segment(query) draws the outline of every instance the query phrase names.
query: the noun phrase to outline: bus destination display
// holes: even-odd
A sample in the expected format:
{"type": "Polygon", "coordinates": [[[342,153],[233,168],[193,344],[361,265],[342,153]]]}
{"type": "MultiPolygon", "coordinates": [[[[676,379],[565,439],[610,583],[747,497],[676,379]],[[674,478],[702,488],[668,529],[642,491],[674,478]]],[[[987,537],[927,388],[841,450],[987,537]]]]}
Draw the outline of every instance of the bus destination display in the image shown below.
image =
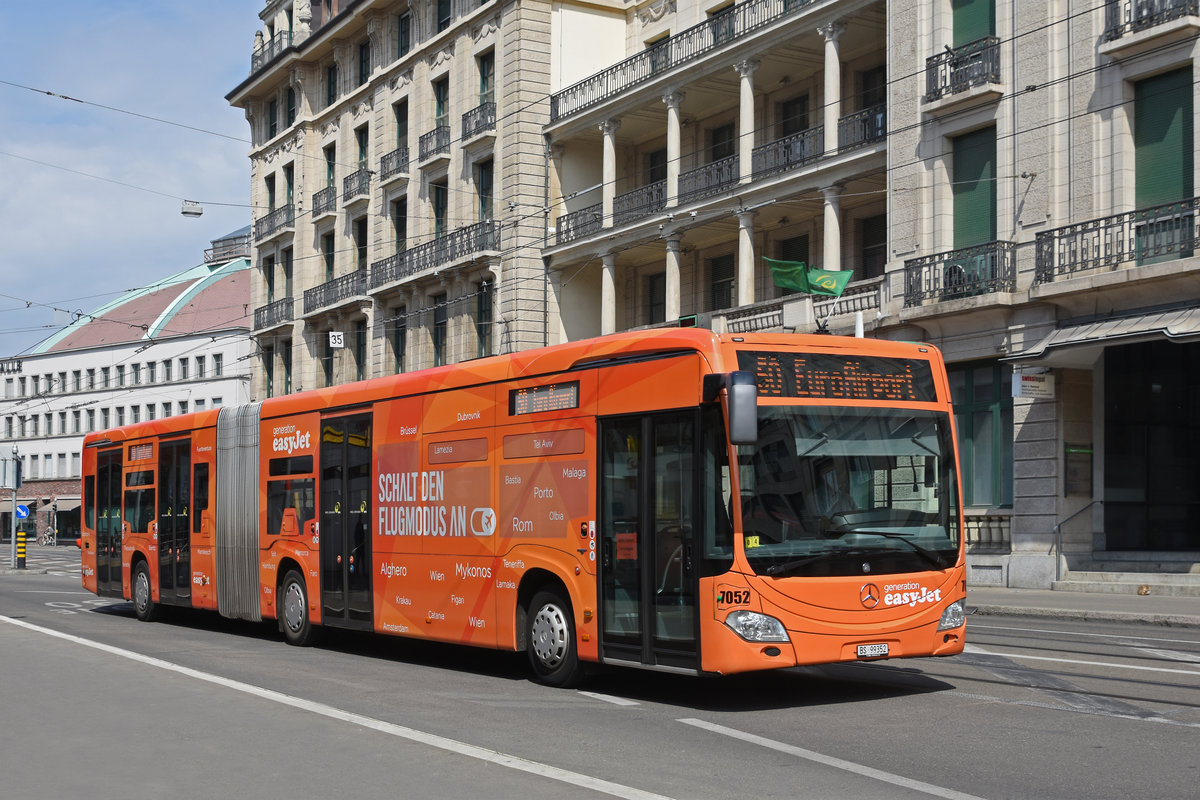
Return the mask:
{"type": "Polygon", "coordinates": [[[558,411],[579,408],[579,381],[549,384],[541,386],[515,389],[509,392],[509,415],[513,416],[553,411],[558,411]]]}
{"type": "Polygon", "coordinates": [[[775,352],[739,351],[739,369],[755,372],[759,397],[777,397],[898,402],[935,402],[936,395],[930,363],[925,360],[848,355],[775,352]]]}

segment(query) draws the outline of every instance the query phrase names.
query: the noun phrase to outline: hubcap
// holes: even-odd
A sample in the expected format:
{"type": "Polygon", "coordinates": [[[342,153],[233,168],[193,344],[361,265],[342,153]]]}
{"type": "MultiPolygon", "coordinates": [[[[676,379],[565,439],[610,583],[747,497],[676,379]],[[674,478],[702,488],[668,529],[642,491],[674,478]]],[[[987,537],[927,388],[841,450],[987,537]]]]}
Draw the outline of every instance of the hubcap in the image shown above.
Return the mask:
{"type": "Polygon", "coordinates": [[[304,621],[304,598],[302,589],[297,583],[293,582],[286,587],[284,603],[284,621],[290,631],[297,632],[302,628],[304,621]]]}
{"type": "Polygon", "coordinates": [[[552,604],[547,604],[540,609],[535,616],[532,626],[532,646],[535,654],[540,662],[549,668],[557,667],[562,661],[566,654],[568,643],[568,627],[562,610],[552,604]]]}
{"type": "Polygon", "coordinates": [[[148,604],[150,593],[147,574],[143,571],[137,573],[137,579],[135,593],[135,602],[139,611],[144,611],[148,604]]]}

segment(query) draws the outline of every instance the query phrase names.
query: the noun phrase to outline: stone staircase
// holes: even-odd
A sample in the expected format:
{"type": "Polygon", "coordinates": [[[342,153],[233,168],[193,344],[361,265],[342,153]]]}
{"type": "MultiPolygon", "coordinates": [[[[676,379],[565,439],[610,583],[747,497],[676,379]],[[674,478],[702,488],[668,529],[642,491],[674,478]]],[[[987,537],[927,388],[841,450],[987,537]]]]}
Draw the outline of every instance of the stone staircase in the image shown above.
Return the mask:
{"type": "Polygon", "coordinates": [[[1195,562],[1167,561],[1113,561],[1095,561],[1082,569],[1073,569],[1064,574],[1062,579],[1052,582],[1052,589],[1062,591],[1126,594],[1147,594],[1159,596],[1194,597],[1200,598],[1200,565],[1195,562]]]}

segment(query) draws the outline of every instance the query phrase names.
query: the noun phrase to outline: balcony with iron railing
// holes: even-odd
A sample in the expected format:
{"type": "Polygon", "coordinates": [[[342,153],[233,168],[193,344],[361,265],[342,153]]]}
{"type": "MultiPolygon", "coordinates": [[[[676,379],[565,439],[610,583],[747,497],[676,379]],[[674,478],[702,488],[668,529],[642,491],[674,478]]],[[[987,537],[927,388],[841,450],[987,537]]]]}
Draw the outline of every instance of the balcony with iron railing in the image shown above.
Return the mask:
{"type": "Polygon", "coordinates": [[[393,179],[405,176],[408,172],[409,151],[407,145],[396,148],[382,157],[380,169],[381,179],[385,183],[393,179]]]}
{"type": "Polygon", "coordinates": [[[313,209],[312,213],[314,221],[328,214],[336,213],[338,197],[336,187],[331,185],[324,188],[314,193],[312,203],[313,209]]]}
{"type": "Polygon", "coordinates": [[[734,155],[714,161],[683,173],[679,174],[678,191],[679,203],[686,203],[723,193],[739,183],[739,157],[734,155]]]}
{"type": "Polygon", "coordinates": [[[285,297],[255,309],[254,318],[254,330],[260,331],[274,327],[285,322],[290,322],[295,318],[293,309],[294,301],[292,297],[285,297]]]}
{"type": "Polygon", "coordinates": [[[752,170],[754,179],[760,179],[790,171],[820,158],[824,152],[823,128],[818,126],[804,130],[754,148],[752,154],[752,170]]]}
{"type": "Polygon", "coordinates": [[[250,74],[252,75],[285,50],[292,44],[292,31],[278,31],[268,39],[264,40],[261,44],[253,50],[252,54],[250,74]]]}
{"type": "Polygon", "coordinates": [[[845,151],[886,140],[886,105],[880,104],[842,117],[838,123],[838,139],[840,151],[845,151]]]}
{"type": "Polygon", "coordinates": [[[459,229],[420,245],[415,246],[372,264],[369,288],[375,290],[468,257],[499,251],[501,238],[501,224],[493,220],[486,220],[459,229]]]}
{"type": "Polygon", "coordinates": [[[1037,234],[1034,285],[1044,284],[1079,276],[1105,272],[1194,256],[1200,245],[1200,198],[1192,198],[1180,202],[1145,208],[1066,226],[1037,234]]]}
{"type": "Polygon", "coordinates": [[[557,219],[555,235],[557,244],[564,244],[599,232],[602,228],[602,204],[595,204],[578,210],[564,214],[557,219]]]}
{"type": "Polygon", "coordinates": [[[357,270],[331,280],[304,292],[304,314],[310,314],[337,305],[347,300],[366,295],[367,276],[365,270],[357,270]]]}
{"type": "Polygon", "coordinates": [[[1109,0],[1106,5],[1105,30],[1099,52],[1103,55],[1114,57],[1127,57],[1186,40],[1193,39],[1200,33],[1200,0],[1109,0]]]}
{"type": "Polygon", "coordinates": [[[768,27],[786,17],[802,12],[817,0],[747,0],[733,6],[731,10],[713,17],[673,36],[660,44],[630,57],[551,96],[550,124],[624,94],[629,90],[675,67],[695,61],[731,42],[768,27]]]}
{"type": "MultiPolygon", "coordinates": [[[[969,93],[973,99],[977,88],[999,86],[1001,78],[1000,41],[996,36],[988,36],[932,56],[926,60],[926,92],[922,101],[928,104],[950,97],[969,93]]],[[[987,96],[980,99],[990,99],[990,92],[987,96]]]]}
{"type": "Polygon", "coordinates": [[[488,132],[494,132],[496,125],[496,104],[492,102],[485,102],[462,115],[462,136],[464,143],[488,132]]]}
{"type": "Polygon", "coordinates": [[[204,263],[212,263],[226,261],[249,256],[251,252],[251,238],[249,234],[212,241],[213,246],[204,251],[204,263]]]}
{"type": "Polygon", "coordinates": [[[665,207],[666,201],[666,181],[662,180],[638,188],[634,190],[615,197],[613,209],[613,224],[618,227],[662,211],[665,207]]]}
{"type": "Polygon", "coordinates": [[[343,205],[349,204],[360,199],[369,199],[371,171],[364,168],[360,168],[343,179],[343,205]]]}
{"type": "Polygon", "coordinates": [[[1005,241],[995,241],[980,245],[904,261],[904,307],[920,306],[928,301],[938,302],[1000,292],[1013,292],[1016,287],[1016,264],[1014,243],[1005,241]]]}
{"type": "Polygon", "coordinates": [[[424,163],[438,155],[449,155],[450,135],[450,128],[446,125],[440,125],[419,138],[419,160],[424,163]]]}
{"type": "Polygon", "coordinates": [[[261,243],[277,235],[294,231],[295,217],[295,208],[293,204],[289,203],[271,211],[254,222],[254,239],[256,243],[261,243]]]}

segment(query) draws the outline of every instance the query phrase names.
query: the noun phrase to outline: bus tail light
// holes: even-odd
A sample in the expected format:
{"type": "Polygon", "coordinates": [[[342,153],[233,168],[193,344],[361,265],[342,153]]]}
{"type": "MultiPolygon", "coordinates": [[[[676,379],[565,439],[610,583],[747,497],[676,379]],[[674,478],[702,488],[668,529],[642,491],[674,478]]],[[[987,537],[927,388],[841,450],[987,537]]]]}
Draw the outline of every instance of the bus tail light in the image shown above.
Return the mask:
{"type": "Polygon", "coordinates": [[[730,613],[725,620],[725,624],[741,638],[750,642],[788,642],[789,638],[783,624],[776,618],[756,612],[745,610],[738,610],[730,613]]]}
{"type": "Polygon", "coordinates": [[[960,627],[965,623],[965,613],[963,600],[952,602],[943,612],[938,627],[939,631],[947,630],[960,627]]]}

